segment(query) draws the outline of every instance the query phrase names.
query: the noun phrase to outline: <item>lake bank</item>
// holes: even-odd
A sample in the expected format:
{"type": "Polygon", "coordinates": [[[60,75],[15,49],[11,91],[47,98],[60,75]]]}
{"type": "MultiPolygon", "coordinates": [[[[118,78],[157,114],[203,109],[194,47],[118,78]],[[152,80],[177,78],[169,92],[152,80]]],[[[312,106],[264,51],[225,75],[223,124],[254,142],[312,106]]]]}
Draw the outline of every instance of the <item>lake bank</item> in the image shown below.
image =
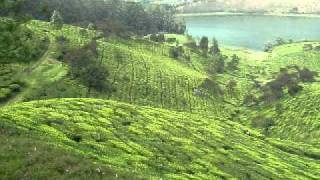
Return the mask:
{"type": "Polygon", "coordinates": [[[225,12],[211,12],[209,13],[185,13],[177,14],[177,17],[188,17],[205,16],[249,16],[247,15],[254,16],[270,16],[287,17],[301,17],[316,18],[320,18],[320,14],[299,14],[281,13],[249,13],[225,12]]]}

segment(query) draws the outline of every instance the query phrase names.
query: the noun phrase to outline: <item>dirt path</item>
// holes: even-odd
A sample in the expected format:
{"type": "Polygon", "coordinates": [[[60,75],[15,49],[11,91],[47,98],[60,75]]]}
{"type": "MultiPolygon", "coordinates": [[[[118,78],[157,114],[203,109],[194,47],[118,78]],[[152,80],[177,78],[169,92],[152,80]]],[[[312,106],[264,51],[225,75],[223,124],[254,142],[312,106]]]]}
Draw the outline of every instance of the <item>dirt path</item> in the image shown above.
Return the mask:
{"type": "MultiPolygon", "coordinates": [[[[30,92],[33,88],[37,87],[40,83],[42,81],[46,80],[46,79],[48,75],[46,74],[42,74],[36,71],[41,71],[42,66],[47,66],[50,64],[51,69],[52,68],[64,68],[61,62],[56,61],[58,60],[52,59],[51,60],[50,55],[54,50],[55,46],[54,42],[54,38],[49,35],[48,36],[50,37],[50,41],[47,50],[43,55],[38,61],[25,68],[22,72],[20,72],[17,76],[25,82],[27,83],[27,85],[23,90],[23,91],[13,97],[8,101],[4,104],[4,106],[10,104],[22,101],[26,94],[30,92]]],[[[57,70],[55,74],[50,74],[50,76],[59,76],[58,72],[57,70]]]]}

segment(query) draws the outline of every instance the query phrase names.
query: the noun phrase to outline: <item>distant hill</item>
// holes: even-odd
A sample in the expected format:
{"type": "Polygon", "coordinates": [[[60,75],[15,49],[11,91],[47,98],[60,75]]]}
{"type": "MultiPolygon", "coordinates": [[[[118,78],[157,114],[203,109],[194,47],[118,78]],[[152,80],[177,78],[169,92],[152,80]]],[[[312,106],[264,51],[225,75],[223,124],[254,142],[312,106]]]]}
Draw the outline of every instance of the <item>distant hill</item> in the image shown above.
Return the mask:
{"type": "MultiPolygon", "coordinates": [[[[187,13],[210,12],[222,11],[241,12],[273,12],[290,13],[288,12],[295,13],[320,13],[320,5],[319,0],[303,0],[305,1],[297,0],[281,0],[283,1],[275,0],[192,0],[188,1],[179,1],[181,4],[180,11],[187,13]]],[[[177,1],[174,2],[177,3],[177,1]]]]}

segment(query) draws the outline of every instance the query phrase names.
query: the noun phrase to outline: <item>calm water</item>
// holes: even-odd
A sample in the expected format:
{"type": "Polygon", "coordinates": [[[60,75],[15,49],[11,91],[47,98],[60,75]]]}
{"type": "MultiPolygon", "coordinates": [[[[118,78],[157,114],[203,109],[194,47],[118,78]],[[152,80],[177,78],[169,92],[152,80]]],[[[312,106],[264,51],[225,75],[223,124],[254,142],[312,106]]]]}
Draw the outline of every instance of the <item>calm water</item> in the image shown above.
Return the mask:
{"type": "Polygon", "coordinates": [[[196,37],[207,36],[211,39],[212,37],[216,37],[220,43],[227,46],[244,47],[252,49],[261,50],[267,42],[274,41],[277,37],[281,37],[285,39],[302,40],[320,40],[320,18],[296,17],[287,17],[265,16],[196,16],[194,17],[185,17],[188,31],[189,34],[196,37]]]}

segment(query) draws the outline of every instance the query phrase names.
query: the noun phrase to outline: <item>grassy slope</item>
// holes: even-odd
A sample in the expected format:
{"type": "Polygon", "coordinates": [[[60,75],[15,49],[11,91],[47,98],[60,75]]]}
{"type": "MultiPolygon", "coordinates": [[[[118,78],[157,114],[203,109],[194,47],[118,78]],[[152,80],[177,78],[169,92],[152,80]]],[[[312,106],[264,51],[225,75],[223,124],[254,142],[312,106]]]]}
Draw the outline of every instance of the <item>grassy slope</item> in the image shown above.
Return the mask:
{"type": "Polygon", "coordinates": [[[265,138],[258,133],[236,123],[227,121],[223,124],[218,118],[169,111],[147,107],[142,107],[109,101],[89,99],[58,99],[52,100],[21,103],[3,108],[0,113],[1,131],[13,131],[12,136],[18,133],[23,136],[28,134],[32,137],[40,137],[44,140],[63,148],[90,158],[96,158],[99,162],[109,164],[115,171],[123,171],[151,178],[161,177],[167,179],[195,178],[210,179],[220,178],[257,179],[267,179],[271,178],[278,179],[293,179],[320,178],[319,152],[311,147],[301,144],[285,143],[265,138]]]}
{"type": "Polygon", "coordinates": [[[100,179],[129,179],[135,179],[134,176],[111,170],[108,166],[71,151],[62,148],[37,139],[37,137],[28,137],[24,134],[20,136],[14,135],[12,133],[19,133],[0,128],[0,141],[6,144],[0,147],[0,156],[1,160],[0,165],[0,169],[1,179],[76,179],[82,179],[84,180],[89,178],[100,179]]]}
{"type": "MultiPolygon", "coordinates": [[[[204,72],[206,60],[193,52],[191,62],[169,59],[167,47],[160,44],[135,40],[123,41],[111,38],[106,42],[99,39],[100,59],[110,67],[111,79],[118,91],[111,95],[111,99],[137,104],[153,106],[183,111],[199,112],[214,115],[210,117],[128,105],[115,102],[85,99],[65,100],[53,100],[13,105],[3,109],[0,118],[8,121],[0,121],[0,126],[13,128],[17,124],[22,134],[31,132],[33,138],[37,138],[44,133],[48,132],[48,139],[40,139],[39,142],[46,141],[59,145],[58,151],[70,150],[76,159],[74,151],[89,158],[95,157],[100,162],[109,164],[117,171],[124,171],[128,167],[130,173],[151,177],[208,178],[228,177],[262,179],[270,177],[299,179],[308,178],[318,178],[319,151],[317,146],[306,145],[270,139],[265,140],[262,136],[250,130],[252,136],[246,135],[246,128],[235,123],[229,122],[231,110],[240,109],[239,113],[233,120],[239,119],[246,124],[250,124],[250,119],[259,114],[265,114],[275,119],[277,123],[271,130],[271,137],[303,141],[314,144],[319,135],[318,114],[318,106],[314,95],[318,96],[319,83],[305,86],[305,90],[295,98],[286,97],[279,102],[287,111],[279,116],[274,110],[274,105],[258,107],[257,109],[247,109],[240,106],[244,96],[254,90],[254,80],[264,83],[272,78],[273,73],[290,64],[308,67],[319,72],[318,58],[320,53],[315,51],[303,52],[302,48],[304,43],[296,43],[277,47],[271,54],[237,50],[223,49],[223,53],[230,56],[234,53],[241,57],[240,68],[235,71],[228,71],[223,75],[218,75],[214,77],[221,85],[225,85],[230,79],[238,82],[236,97],[225,95],[224,102],[213,94],[208,97],[198,97],[193,94],[193,89],[198,87],[207,76],[204,72]],[[122,55],[121,62],[115,55],[117,51],[122,55]],[[300,108],[303,103],[306,108],[300,108]],[[76,142],[80,137],[81,143],[76,142]]],[[[47,23],[33,21],[27,26],[40,36],[49,36],[51,41],[47,53],[37,62],[26,65],[20,64],[20,71],[16,73],[16,79],[22,79],[28,84],[22,93],[8,102],[18,102],[36,86],[41,87],[47,83],[62,80],[66,73],[67,68],[53,58],[55,51],[55,36],[64,35],[69,39],[73,47],[81,46],[94,36],[94,32],[88,31],[84,35],[78,27],[66,26],[61,30],[51,30],[47,23]]],[[[96,93],[94,97],[109,98],[104,94],[96,93]]]]}
{"type": "MultiPolygon", "coordinates": [[[[276,123],[276,125],[270,129],[270,136],[274,137],[278,137],[295,141],[300,141],[312,143],[318,143],[320,128],[318,120],[319,120],[319,111],[320,105],[317,97],[319,96],[320,82],[304,84],[304,90],[295,97],[291,97],[287,95],[279,101],[270,105],[254,108],[252,116],[256,116],[261,115],[272,118],[276,123]],[[276,111],[276,106],[281,107],[279,112],[276,111]]],[[[274,73],[279,71],[282,68],[291,65],[297,65],[302,68],[306,67],[319,73],[320,69],[319,59],[320,55],[319,51],[303,51],[303,45],[310,43],[315,46],[319,44],[318,42],[303,42],[280,46],[275,48],[272,53],[267,56],[266,60],[259,62],[258,67],[263,67],[264,75],[259,75],[256,79],[261,82],[265,82],[271,79],[274,73]]]]}
{"type": "MultiPolygon", "coordinates": [[[[110,95],[96,92],[92,94],[93,97],[106,98],[142,105],[147,105],[183,111],[188,111],[206,113],[211,112],[222,115],[220,117],[227,117],[231,108],[227,108],[219,103],[221,100],[214,94],[210,92],[205,96],[198,96],[193,93],[194,89],[199,87],[207,77],[206,73],[203,70],[204,67],[202,62],[207,61],[198,55],[190,52],[192,56],[192,60],[187,62],[170,58],[168,54],[169,46],[146,41],[132,40],[125,41],[117,39],[100,39],[98,42],[100,55],[99,59],[108,66],[110,73],[110,80],[117,91],[110,95]],[[119,53],[121,57],[115,55],[119,53]]],[[[48,51],[35,65],[30,65],[31,72],[21,72],[19,78],[27,82],[30,88],[19,96],[9,102],[14,102],[25,99],[24,96],[28,96],[28,94],[34,92],[34,87],[38,87],[47,86],[48,82],[60,81],[66,75],[67,67],[54,59],[57,44],[55,38],[62,35],[66,37],[70,42],[70,47],[79,47],[88,42],[91,38],[95,36],[95,32],[91,31],[87,31],[77,27],[65,25],[62,30],[55,30],[50,27],[48,23],[37,21],[28,22],[28,27],[38,35],[44,37],[49,35],[50,43],[48,51]]]]}

